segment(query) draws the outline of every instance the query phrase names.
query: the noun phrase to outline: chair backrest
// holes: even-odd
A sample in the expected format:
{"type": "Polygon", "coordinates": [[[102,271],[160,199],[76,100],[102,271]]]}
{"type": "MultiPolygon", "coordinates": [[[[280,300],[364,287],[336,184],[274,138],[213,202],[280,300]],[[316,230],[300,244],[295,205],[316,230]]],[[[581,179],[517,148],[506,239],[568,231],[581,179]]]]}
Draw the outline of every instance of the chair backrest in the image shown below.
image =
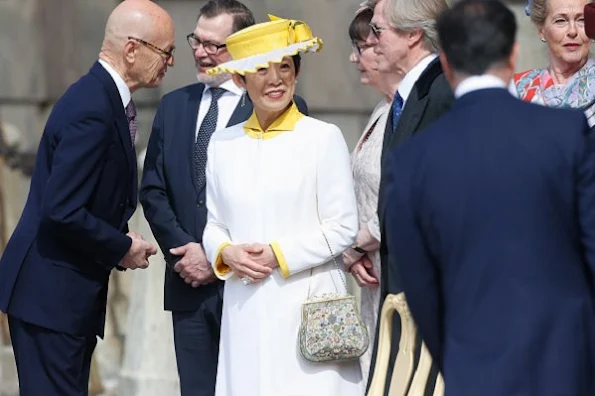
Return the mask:
{"type": "MultiPolygon", "coordinates": [[[[386,379],[388,373],[389,359],[390,355],[393,318],[394,312],[397,311],[401,320],[401,336],[399,342],[399,348],[391,378],[388,396],[423,396],[429,379],[432,363],[432,358],[424,343],[422,343],[420,357],[417,367],[415,367],[415,347],[417,336],[417,329],[408,307],[404,293],[395,294],[389,294],[383,304],[379,323],[378,348],[373,378],[367,396],[384,396],[386,379]]],[[[444,396],[444,382],[442,377],[439,373],[433,392],[433,396],[444,396]]]]}

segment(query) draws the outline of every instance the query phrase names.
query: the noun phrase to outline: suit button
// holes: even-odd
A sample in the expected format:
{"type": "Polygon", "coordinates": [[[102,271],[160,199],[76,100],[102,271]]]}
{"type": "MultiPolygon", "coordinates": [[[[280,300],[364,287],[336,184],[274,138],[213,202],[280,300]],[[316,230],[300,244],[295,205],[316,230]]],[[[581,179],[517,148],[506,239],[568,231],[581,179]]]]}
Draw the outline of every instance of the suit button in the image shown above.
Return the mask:
{"type": "Polygon", "coordinates": [[[120,203],[119,206],[121,208],[125,206],[125,203],[120,203]]]}
{"type": "Polygon", "coordinates": [[[204,206],[204,200],[199,200],[197,203],[197,207],[201,208],[202,207],[204,206]]]}

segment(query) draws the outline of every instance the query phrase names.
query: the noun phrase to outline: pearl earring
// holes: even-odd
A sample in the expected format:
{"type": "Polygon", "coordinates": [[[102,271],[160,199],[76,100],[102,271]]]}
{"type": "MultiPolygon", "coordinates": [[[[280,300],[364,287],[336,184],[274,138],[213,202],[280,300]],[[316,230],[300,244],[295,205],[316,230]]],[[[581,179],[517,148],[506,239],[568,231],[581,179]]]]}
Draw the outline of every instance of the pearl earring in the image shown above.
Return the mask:
{"type": "Polygon", "coordinates": [[[545,43],[546,41],[547,40],[543,37],[541,37],[540,40],[545,43]]]}

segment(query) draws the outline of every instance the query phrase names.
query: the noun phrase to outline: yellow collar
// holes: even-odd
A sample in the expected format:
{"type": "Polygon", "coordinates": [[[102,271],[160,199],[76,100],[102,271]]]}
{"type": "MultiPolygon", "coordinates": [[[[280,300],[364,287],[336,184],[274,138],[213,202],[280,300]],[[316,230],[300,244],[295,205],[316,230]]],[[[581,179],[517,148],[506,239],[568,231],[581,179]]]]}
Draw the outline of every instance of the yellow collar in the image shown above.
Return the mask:
{"type": "Polygon", "coordinates": [[[245,122],[244,129],[247,135],[253,138],[264,139],[271,138],[285,132],[294,130],[297,123],[304,115],[299,111],[294,102],[279,118],[274,121],[266,131],[263,131],[261,127],[255,112],[253,112],[250,118],[245,122]]]}

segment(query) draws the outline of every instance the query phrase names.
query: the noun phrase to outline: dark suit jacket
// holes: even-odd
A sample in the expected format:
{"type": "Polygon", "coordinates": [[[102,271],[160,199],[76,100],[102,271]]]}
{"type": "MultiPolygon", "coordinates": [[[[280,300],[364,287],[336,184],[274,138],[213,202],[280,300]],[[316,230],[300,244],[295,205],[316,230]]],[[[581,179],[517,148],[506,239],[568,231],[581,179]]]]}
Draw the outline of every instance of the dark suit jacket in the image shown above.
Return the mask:
{"type": "MultiPolygon", "coordinates": [[[[438,57],[424,71],[416,83],[407,99],[396,128],[394,128],[392,120],[392,113],[388,115],[382,154],[383,160],[387,152],[403,144],[413,136],[435,121],[450,109],[454,102],[454,97],[451,89],[444,75],[438,57]]],[[[389,258],[387,254],[387,247],[382,237],[380,250],[381,262],[381,287],[383,300],[389,288],[394,291],[403,289],[398,274],[389,274],[389,258]]],[[[383,166],[379,191],[379,208],[383,206],[384,172],[383,166]]],[[[382,219],[380,219],[381,232],[384,233],[384,227],[382,219]]]]}
{"type": "Polygon", "coordinates": [[[70,87],[54,106],[46,125],[39,147],[29,195],[21,217],[0,261],[0,310],[27,322],[61,332],[84,335],[103,333],[108,280],[110,273],[129,249],[132,240],[125,235],[128,221],[136,208],[136,161],[123,105],[115,83],[107,72],[99,63],[95,63],[88,74],[70,87]]]}
{"type": "Polygon", "coordinates": [[[467,94],[458,100],[452,111],[407,144],[390,153],[386,161],[386,208],[383,215],[389,253],[395,257],[413,316],[430,351],[443,370],[447,394],[460,396],[547,395],[595,395],[595,312],[593,304],[593,282],[595,270],[595,147],[592,139],[585,138],[589,130],[584,115],[580,111],[550,109],[516,100],[504,89],[484,89],[467,94]]]}
{"type": "MultiPolygon", "coordinates": [[[[413,136],[435,121],[450,109],[454,102],[454,97],[451,89],[444,75],[438,58],[431,62],[415,84],[407,99],[396,128],[394,128],[392,120],[392,111],[388,116],[383,145],[382,159],[384,160],[386,153],[404,144],[413,136]]],[[[393,258],[388,255],[383,218],[379,217],[382,239],[380,246],[381,270],[381,301],[379,313],[387,293],[397,293],[402,291],[402,281],[397,271],[393,270],[395,266],[393,258]]],[[[388,372],[392,372],[395,358],[398,350],[398,342],[400,335],[400,320],[395,316],[392,339],[393,339],[388,372]]],[[[384,165],[382,165],[381,178],[379,189],[379,214],[384,204],[383,193],[385,186],[384,165]]],[[[372,359],[372,366],[370,372],[373,373],[377,346],[377,336],[372,359]]],[[[433,384],[437,374],[437,370],[434,366],[430,383],[433,384]]],[[[387,378],[387,392],[389,387],[390,379],[390,374],[387,378]]],[[[419,353],[419,348],[416,352],[416,360],[419,353]]],[[[429,387],[426,394],[431,395],[429,387]]],[[[371,373],[368,386],[372,377],[371,373]]]]}
{"type": "MultiPolygon", "coordinates": [[[[166,310],[179,311],[197,310],[205,297],[216,292],[223,282],[218,281],[209,285],[192,288],[172,268],[180,258],[171,255],[168,250],[192,242],[201,243],[203,231],[207,220],[205,185],[197,186],[194,182],[192,160],[198,110],[204,89],[204,84],[197,83],[176,90],[164,96],[158,108],[147,150],[140,193],[140,201],[143,207],[145,216],[164,255],[167,264],[165,269],[164,304],[166,310]]],[[[247,95],[244,105],[240,102],[231,116],[228,127],[244,121],[252,114],[253,106],[247,95]]],[[[296,102],[301,112],[307,114],[308,110],[304,100],[296,96],[296,102]]]]}

